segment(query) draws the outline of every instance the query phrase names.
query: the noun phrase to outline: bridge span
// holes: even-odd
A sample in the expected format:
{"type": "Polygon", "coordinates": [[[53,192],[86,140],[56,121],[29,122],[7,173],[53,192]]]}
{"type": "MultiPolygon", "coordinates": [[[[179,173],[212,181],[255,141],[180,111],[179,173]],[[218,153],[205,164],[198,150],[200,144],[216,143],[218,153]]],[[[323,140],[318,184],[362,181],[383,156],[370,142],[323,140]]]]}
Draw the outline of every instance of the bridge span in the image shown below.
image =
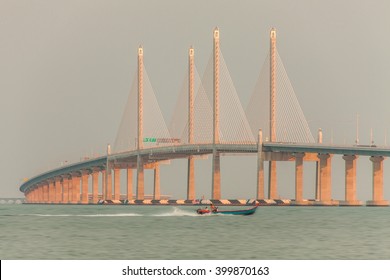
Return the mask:
{"type": "MultiPolygon", "coordinates": [[[[64,203],[79,204],[97,203],[100,198],[107,200],[120,200],[120,188],[119,173],[120,169],[126,169],[128,175],[126,199],[130,201],[135,199],[144,200],[143,190],[137,190],[136,194],[133,193],[132,178],[133,169],[137,171],[138,160],[141,159],[143,168],[154,169],[155,174],[159,172],[159,163],[168,160],[180,159],[216,153],[220,155],[227,154],[258,154],[258,170],[257,199],[275,199],[279,198],[277,190],[269,189],[267,198],[264,191],[264,161],[290,161],[295,162],[295,197],[291,204],[296,205],[364,205],[356,197],[356,161],[359,156],[367,156],[373,162],[373,200],[367,201],[367,205],[385,206],[389,203],[383,199],[383,160],[390,155],[390,149],[382,147],[346,146],[315,144],[281,143],[262,142],[251,144],[207,144],[177,145],[131,151],[115,154],[111,154],[97,158],[84,161],[52,170],[32,178],[21,185],[20,190],[25,193],[28,203],[64,203]],[[341,155],[345,162],[345,201],[334,201],[331,196],[331,160],[334,155],[341,155]],[[303,198],[303,161],[313,161],[317,163],[318,177],[314,202],[303,198]],[[92,196],[89,195],[88,176],[92,176],[92,196]],[[98,189],[99,174],[102,179],[102,189],[98,189]],[[112,169],[114,174],[114,182],[112,187],[112,169]]],[[[160,200],[159,176],[155,176],[153,199],[160,200]]],[[[195,199],[190,197],[188,192],[187,199],[195,199]]],[[[195,190],[186,189],[190,192],[195,190]]]]}
{"type": "MultiPolygon", "coordinates": [[[[144,69],[143,59],[144,53],[142,46],[138,47],[138,64],[136,92],[128,98],[132,106],[130,119],[137,122],[130,125],[122,121],[125,132],[124,142],[127,146],[112,153],[108,146],[107,155],[58,168],[38,175],[23,183],[19,188],[25,195],[28,203],[48,203],[81,204],[98,203],[99,199],[119,201],[122,197],[120,191],[120,170],[127,170],[127,189],[125,200],[130,202],[144,200],[144,169],[154,169],[154,181],[153,200],[161,200],[159,164],[167,160],[188,159],[187,180],[187,201],[196,200],[195,183],[195,168],[194,161],[197,156],[212,155],[212,171],[211,196],[212,200],[221,200],[221,183],[220,158],[225,154],[257,154],[257,169],[256,200],[274,200],[278,198],[276,161],[290,161],[295,163],[295,198],[291,201],[291,205],[337,205],[356,206],[364,204],[356,198],[356,162],[359,156],[368,156],[372,164],[372,200],[366,202],[366,205],[379,206],[388,206],[389,202],[383,199],[383,160],[390,155],[390,149],[372,146],[342,146],[322,144],[322,130],[318,134],[318,140],[316,144],[293,91],[283,92],[291,87],[276,49],[276,29],[270,30],[269,78],[269,90],[267,116],[261,123],[270,127],[263,127],[267,141],[263,141],[263,134],[258,121],[260,117],[256,115],[256,124],[249,123],[228,74],[220,49],[220,31],[216,27],[213,34],[212,95],[208,97],[201,85],[196,99],[195,86],[194,49],[190,47],[188,58],[188,81],[187,116],[180,115],[176,120],[183,125],[183,130],[178,133],[178,138],[170,136],[164,123],[155,116],[161,114],[153,94],[144,100],[144,90],[149,84],[144,69]],[[331,172],[331,164],[333,155],[341,155],[345,162],[345,201],[336,201],[332,199],[331,172]],[[303,198],[303,161],[312,161],[316,163],[316,173],[315,198],[310,200],[303,198]],[[149,119],[149,124],[153,126],[157,125],[157,134],[150,138],[151,129],[144,129],[148,119],[144,117],[144,108],[154,117],[149,119]],[[143,106],[146,100],[152,100],[153,109],[143,106]],[[265,197],[265,176],[268,178],[268,198],[265,197]],[[136,171],[136,186],[133,194],[133,171],[136,171]],[[89,194],[89,176],[92,177],[92,195],[89,194]],[[264,174],[264,163],[268,161],[268,176],[264,174]],[[278,92],[280,98],[276,98],[278,82],[282,84],[278,92]],[[196,103],[203,99],[203,107],[196,103]],[[257,143],[253,134],[258,132],[257,143]],[[221,104],[226,104],[229,109],[225,109],[221,104]],[[99,191],[99,176],[102,183],[99,191]],[[277,110],[280,102],[282,110],[277,110]],[[279,71],[283,77],[279,79],[279,71]],[[200,141],[205,137],[208,141],[200,141]],[[223,82],[228,81],[227,87],[223,82]],[[223,98],[228,101],[222,103],[223,98]]],[[[252,102],[255,113],[261,112],[256,102],[252,102]]]]}

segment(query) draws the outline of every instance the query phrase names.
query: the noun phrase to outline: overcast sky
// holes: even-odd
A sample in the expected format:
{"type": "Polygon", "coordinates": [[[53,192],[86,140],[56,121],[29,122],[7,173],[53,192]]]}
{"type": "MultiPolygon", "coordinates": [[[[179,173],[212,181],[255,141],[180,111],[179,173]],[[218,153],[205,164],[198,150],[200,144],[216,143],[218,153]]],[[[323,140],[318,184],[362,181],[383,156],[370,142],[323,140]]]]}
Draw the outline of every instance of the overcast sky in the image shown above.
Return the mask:
{"type": "MultiPolygon", "coordinates": [[[[0,165],[2,178],[0,197],[22,196],[18,188],[24,179],[58,166],[64,161],[78,161],[82,156],[105,152],[106,144],[114,142],[137,65],[137,50],[139,43],[144,46],[146,68],[165,118],[169,120],[186,73],[188,46],[193,45],[196,51],[196,62],[199,73],[203,72],[212,49],[212,31],[216,25],[221,29],[221,49],[243,106],[247,105],[269,48],[269,29],[274,26],[277,30],[278,50],[314,136],[320,126],[324,131],[324,142],[353,144],[356,137],[356,114],[359,114],[359,143],[369,143],[371,127],[376,145],[390,144],[390,83],[388,67],[390,63],[390,1],[361,1],[184,1],[180,0],[150,1],[91,1],[70,0],[64,1],[0,0],[0,123],[2,155],[0,165]]],[[[222,196],[227,197],[253,197],[255,193],[255,157],[230,157],[222,161],[222,196]],[[245,186],[243,190],[238,190],[237,186],[245,186]],[[240,166],[250,166],[243,171],[240,166]]],[[[185,168],[176,162],[162,168],[162,192],[182,198],[185,194],[185,179],[176,179],[175,174],[185,173],[185,168]]],[[[367,158],[360,156],[358,166],[358,198],[364,200],[371,198],[371,165],[367,158]]],[[[335,155],[333,167],[333,197],[343,199],[344,192],[343,161],[335,155]]],[[[211,180],[209,160],[197,169],[197,196],[204,194],[209,197],[211,180]]],[[[294,193],[293,163],[280,173],[280,191],[282,197],[292,197],[294,193]]],[[[390,200],[390,162],[385,161],[385,197],[390,200]]],[[[313,187],[308,173],[313,173],[313,167],[309,165],[305,174],[305,195],[311,197],[313,187]]]]}

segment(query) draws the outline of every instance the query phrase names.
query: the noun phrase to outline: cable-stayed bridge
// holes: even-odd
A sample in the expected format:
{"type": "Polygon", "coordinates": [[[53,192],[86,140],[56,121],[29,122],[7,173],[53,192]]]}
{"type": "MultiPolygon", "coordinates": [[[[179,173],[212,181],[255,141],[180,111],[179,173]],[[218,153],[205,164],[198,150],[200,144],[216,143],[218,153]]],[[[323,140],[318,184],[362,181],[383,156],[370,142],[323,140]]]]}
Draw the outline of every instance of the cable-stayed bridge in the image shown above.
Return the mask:
{"type": "Polygon", "coordinates": [[[270,52],[263,66],[248,106],[244,108],[241,104],[220,48],[220,32],[217,27],[213,33],[213,50],[202,78],[195,67],[195,51],[191,46],[188,55],[188,65],[187,74],[171,120],[167,123],[164,119],[144,65],[144,52],[141,45],[138,50],[138,70],[131,89],[114,145],[107,147],[107,155],[97,158],[69,165],[40,174],[23,183],[20,188],[29,203],[55,203],[86,204],[101,201],[124,201],[129,204],[146,203],[168,203],[161,197],[160,182],[160,164],[173,159],[188,159],[187,186],[187,196],[183,203],[192,203],[196,198],[195,169],[195,160],[201,155],[212,155],[212,168],[211,199],[219,202],[224,201],[221,196],[221,180],[220,159],[225,154],[257,154],[257,172],[256,199],[267,203],[278,198],[276,161],[295,161],[295,199],[289,203],[296,205],[363,205],[356,197],[356,160],[359,155],[369,156],[373,164],[373,198],[366,205],[390,205],[383,198],[383,159],[390,154],[390,150],[376,147],[348,146],[327,146],[322,144],[322,132],[318,131],[318,142],[315,141],[291,84],[276,47],[276,32],[273,28],[270,33],[270,52]],[[345,201],[336,201],[332,199],[331,186],[331,159],[334,154],[342,155],[345,162],[345,201]],[[313,161],[316,165],[316,192],[314,200],[303,199],[303,161],[313,161]],[[144,184],[144,169],[154,169],[154,186],[153,197],[146,199],[144,184]],[[124,198],[120,192],[120,178],[121,170],[127,170],[127,191],[124,198]],[[265,177],[268,177],[268,197],[265,198],[265,177]],[[133,175],[136,175],[136,186],[133,187],[133,175]],[[89,176],[92,176],[92,186],[89,186],[89,176]],[[263,174],[267,163],[268,175],[263,174]],[[102,180],[99,188],[99,176],[102,180]]]}

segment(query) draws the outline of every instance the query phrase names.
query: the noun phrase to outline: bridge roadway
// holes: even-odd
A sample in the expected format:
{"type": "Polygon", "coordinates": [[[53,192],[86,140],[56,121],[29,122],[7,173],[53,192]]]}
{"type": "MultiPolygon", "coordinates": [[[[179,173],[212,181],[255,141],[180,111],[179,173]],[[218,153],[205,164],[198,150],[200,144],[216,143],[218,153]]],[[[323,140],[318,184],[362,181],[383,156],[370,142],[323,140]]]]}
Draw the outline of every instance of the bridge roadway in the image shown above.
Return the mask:
{"type": "MultiPolygon", "coordinates": [[[[211,154],[215,151],[221,153],[236,153],[249,154],[258,152],[258,145],[254,143],[250,144],[204,144],[182,145],[167,146],[147,148],[140,150],[136,150],[104,156],[64,166],[38,175],[23,183],[20,187],[20,191],[24,193],[38,184],[56,177],[92,169],[95,168],[105,169],[108,161],[120,164],[122,163],[130,165],[136,166],[138,154],[141,156],[144,164],[173,159],[186,158],[191,155],[197,156],[211,154]]],[[[286,143],[278,142],[279,143],[264,142],[262,146],[262,151],[266,153],[287,153],[291,154],[296,153],[336,154],[347,155],[377,156],[390,157],[390,149],[386,147],[366,146],[345,146],[335,145],[313,144],[286,143]]]]}

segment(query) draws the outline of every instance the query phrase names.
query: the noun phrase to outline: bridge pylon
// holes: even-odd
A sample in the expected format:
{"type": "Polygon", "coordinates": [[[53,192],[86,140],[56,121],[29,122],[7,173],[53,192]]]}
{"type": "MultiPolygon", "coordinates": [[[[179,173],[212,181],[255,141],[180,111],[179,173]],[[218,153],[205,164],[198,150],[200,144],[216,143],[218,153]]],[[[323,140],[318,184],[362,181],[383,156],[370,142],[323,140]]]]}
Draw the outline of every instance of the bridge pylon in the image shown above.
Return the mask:
{"type": "Polygon", "coordinates": [[[213,89],[213,149],[213,153],[212,166],[213,170],[212,175],[212,199],[221,199],[221,192],[220,169],[220,155],[216,148],[216,144],[219,144],[220,140],[219,135],[220,122],[219,117],[220,117],[219,110],[219,63],[220,45],[219,41],[220,37],[219,29],[216,27],[214,30],[214,50],[213,54],[214,58],[213,60],[214,64],[213,79],[214,84],[213,89]]]}
{"type": "MultiPolygon", "coordinates": [[[[188,81],[189,81],[188,86],[188,144],[194,144],[194,50],[191,46],[189,50],[188,81]]],[[[187,200],[195,200],[195,161],[194,157],[190,155],[188,158],[187,186],[187,200]]]]}
{"type": "MultiPolygon", "coordinates": [[[[276,139],[276,31],[273,27],[270,32],[270,141],[275,143],[276,139]]],[[[277,168],[276,161],[269,160],[268,193],[268,199],[274,199],[278,198],[277,185],[277,174],[276,170],[277,168]]]]}
{"type": "MultiPolygon", "coordinates": [[[[143,147],[143,49],[141,45],[138,50],[138,119],[137,148],[139,152],[143,147]]],[[[142,156],[138,155],[137,160],[137,199],[144,199],[144,168],[142,160],[142,156]]]]}

